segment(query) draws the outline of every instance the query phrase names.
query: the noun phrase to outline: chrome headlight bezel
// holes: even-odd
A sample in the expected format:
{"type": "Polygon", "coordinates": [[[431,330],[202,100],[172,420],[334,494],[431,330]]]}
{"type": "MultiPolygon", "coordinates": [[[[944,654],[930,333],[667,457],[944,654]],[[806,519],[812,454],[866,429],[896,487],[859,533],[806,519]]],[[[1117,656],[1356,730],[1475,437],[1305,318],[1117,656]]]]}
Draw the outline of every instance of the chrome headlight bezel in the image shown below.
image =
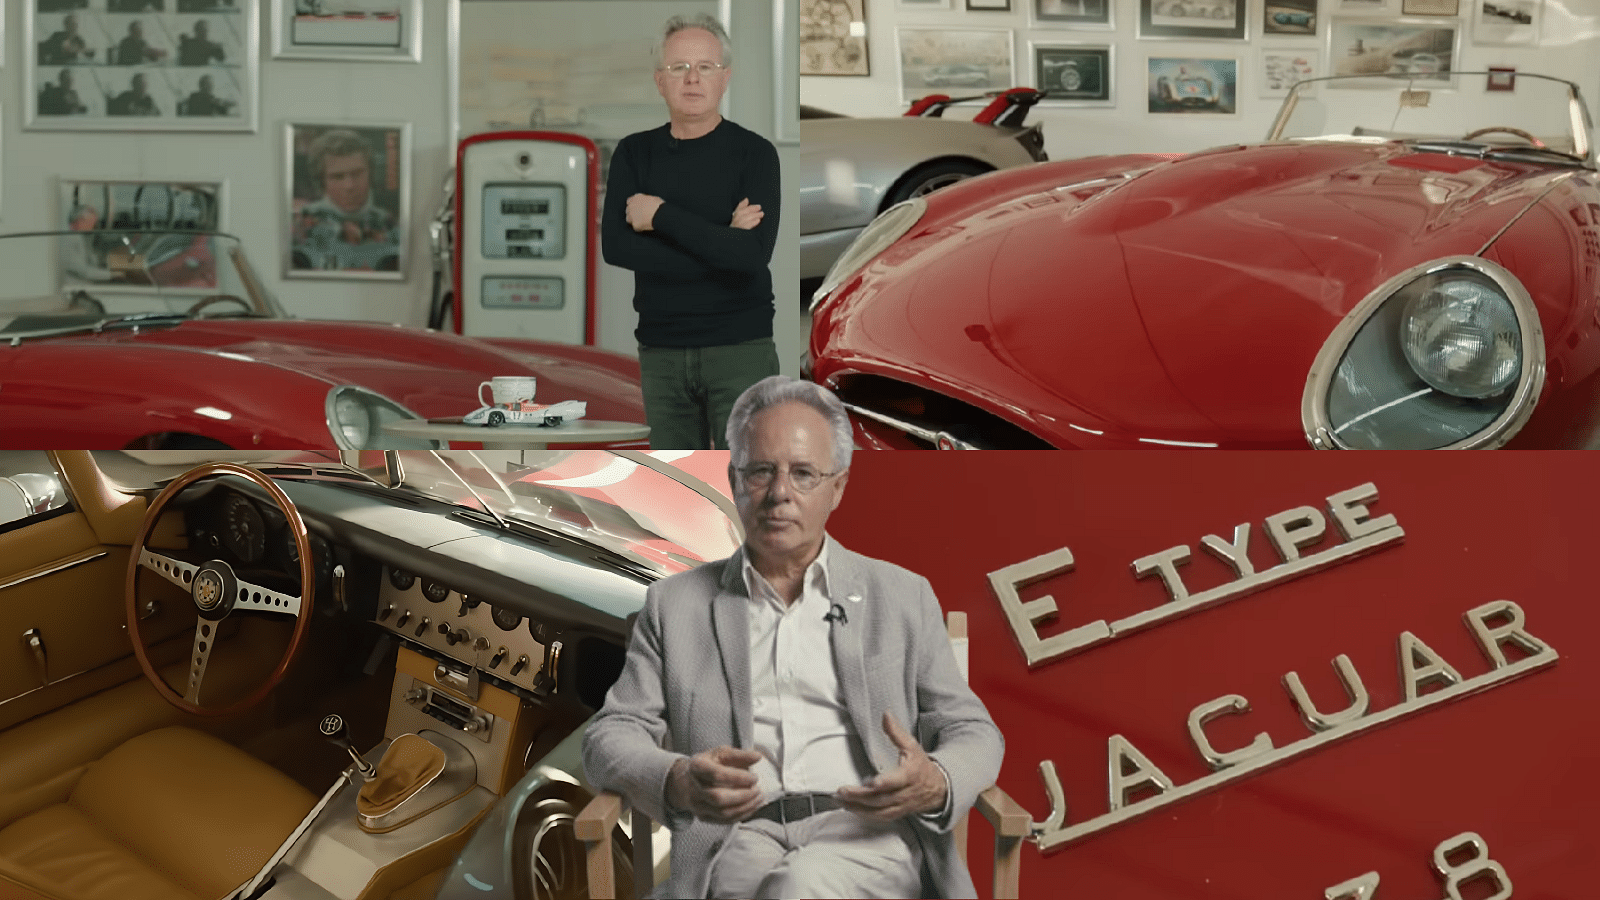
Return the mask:
{"type": "Polygon", "coordinates": [[[1436,449],[1491,449],[1505,445],[1526,423],[1531,416],[1546,376],[1546,358],[1543,331],[1532,298],[1517,278],[1503,267],[1482,257],[1461,255],[1432,260],[1401,272],[1368,294],[1336,327],[1316,357],[1308,375],[1302,401],[1302,427],[1311,446],[1317,449],[1354,449],[1336,434],[1327,403],[1339,367],[1357,336],[1370,319],[1416,281],[1453,270],[1468,270],[1492,281],[1510,303],[1520,331],[1521,371],[1504,409],[1484,427],[1465,438],[1436,449]]]}
{"type": "Polygon", "coordinates": [[[925,198],[917,197],[895,204],[872,220],[831,266],[822,284],[813,295],[812,308],[889,247],[918,224],[926,212],[927,204],[925,198]]]}
{"type": "Polygon", "coordinates": [[[382,425],[385,420],[418,419],[419,415],[393,400],[364,387],[346,384],[331,388],[325,398],[326,425],[336,447],[341,450],[412,449],[437,448],[438,442],[383,434],[382,425]],[[366,419],[361,425],[367,429],[365,445],[356,446],[344,432],[345,422],[342,417],[341,401],[357,403],[366,419]]]}

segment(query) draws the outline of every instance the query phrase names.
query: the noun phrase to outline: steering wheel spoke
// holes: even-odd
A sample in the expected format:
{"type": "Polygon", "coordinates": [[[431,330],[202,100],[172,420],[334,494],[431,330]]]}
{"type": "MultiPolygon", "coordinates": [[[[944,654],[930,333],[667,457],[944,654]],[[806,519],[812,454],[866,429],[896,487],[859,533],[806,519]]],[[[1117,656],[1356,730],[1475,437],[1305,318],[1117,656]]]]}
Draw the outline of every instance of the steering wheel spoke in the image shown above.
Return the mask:
{"type": "Polygon", "coordinates": [[[216,636],[216,630],[213,624],[203,620],[197,624],[184,697],[184,701],[198,705],[201,686],[216,636]]]}
{"type": "Polygon", "coordinates": [[[302,597],[272,590],[263,586],[239,580],[232,606],[234,610],[279,613],[286,613],[293,616],[300,616],[302,597]]]}
{"type": "Polygon", "coordinates": [[[145,548],[141,548],[138,559],[140,566],[158,574],[179,587],[188,591],[191,587],[193,578],[199,567],[193,564],[185,562],[145,548]]]}

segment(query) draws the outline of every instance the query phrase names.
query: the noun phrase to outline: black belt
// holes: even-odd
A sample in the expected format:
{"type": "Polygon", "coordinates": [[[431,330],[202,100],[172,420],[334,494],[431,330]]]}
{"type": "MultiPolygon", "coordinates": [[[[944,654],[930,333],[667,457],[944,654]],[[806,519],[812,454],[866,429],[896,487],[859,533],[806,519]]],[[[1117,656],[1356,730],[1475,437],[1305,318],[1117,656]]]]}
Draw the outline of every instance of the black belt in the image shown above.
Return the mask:
{"type": "Polygon", "coordinates": [[[814,814],[843,808],[841,804],[833,795],[824,793],[808,793],[787,795],[762,806],[753,813],[753,817],[766,819],[784,824],[800,821],[814,814]]]}

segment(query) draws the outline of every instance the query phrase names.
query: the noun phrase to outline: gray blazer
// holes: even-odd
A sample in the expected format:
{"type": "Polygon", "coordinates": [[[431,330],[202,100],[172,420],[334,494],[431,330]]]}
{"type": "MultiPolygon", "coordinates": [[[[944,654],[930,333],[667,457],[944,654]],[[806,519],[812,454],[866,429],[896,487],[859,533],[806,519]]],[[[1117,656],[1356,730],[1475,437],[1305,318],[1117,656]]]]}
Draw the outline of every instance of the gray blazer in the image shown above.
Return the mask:
{"type": "MultiPolygon", "coordinates": [[[[673,830],[671,877],[655,893],[667,897],[706,897],[711,863],[732,827],[669,812],[665,804],[666,777],[676,759],[721,745],[751,748],[753,735],[747,592],[742,574],[743,548],[728,559],[710,563],[652,584],[630,639],[624,670],[583,738],[584,765],[590,784],[622,793],[630,802],[673,830]]],[[[938,603],[927,580],[899,567],[852,552],[834,542],[829,551],[828,582],[834,601],[845,608],[848,621],[831,629],[833,656],[851,719],[876,772],[898,766],[898,752],[881,727],[885,710],[907,726],[949,776],[954,807],[950,822],[940,827],[913,816],[924,855],[924,895],[947,897],[976,897],[972,879],[955,851],[950,829],[998,775],[1004,742],[986,709],[960,676],[938,603]]]]}

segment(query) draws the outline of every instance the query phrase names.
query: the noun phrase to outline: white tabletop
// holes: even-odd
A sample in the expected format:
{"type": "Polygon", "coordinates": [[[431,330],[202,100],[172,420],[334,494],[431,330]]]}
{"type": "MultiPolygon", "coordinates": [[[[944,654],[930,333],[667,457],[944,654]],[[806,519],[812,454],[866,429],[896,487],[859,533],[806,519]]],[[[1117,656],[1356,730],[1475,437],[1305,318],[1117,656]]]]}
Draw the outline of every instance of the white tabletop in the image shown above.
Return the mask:
{"type": "Polygon", "coordinates": [[[585,419],[567,421],[555,426],[508,424],[493,427],[455,423],[437,423],[422,419],[406,419],[383,424],[383,431],[387,434],[404,437],[462,443],[481,443],[485,449],[540,449],[552,444],[602,444],[640,440],[648,437],[650,430],[647,425],[627,422],[585,419]]]}

